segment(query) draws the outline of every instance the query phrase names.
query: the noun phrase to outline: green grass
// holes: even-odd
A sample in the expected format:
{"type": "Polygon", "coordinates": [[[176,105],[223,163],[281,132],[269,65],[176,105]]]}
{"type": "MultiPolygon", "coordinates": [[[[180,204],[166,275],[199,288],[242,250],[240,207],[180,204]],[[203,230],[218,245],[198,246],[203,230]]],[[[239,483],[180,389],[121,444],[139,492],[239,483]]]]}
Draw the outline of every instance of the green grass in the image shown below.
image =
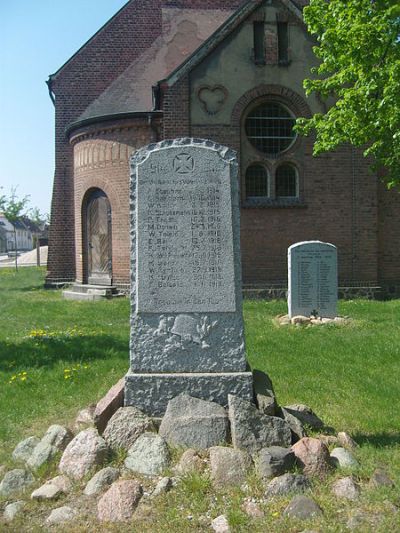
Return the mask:
{"type": "MultiPolygon", "coordinates": [[[[397,516],[388,511],[387,501],[400,505],[400,398],[398,382],[400,374],[400,301],[378,302],[357,300],[340,303],[340,314],[351,316],[351,321],[345,325],[306,327],[276,327],[274,316],[286,312],[286,302],[244,301],[244,308],[248,357],[251,367],[269,374],[280,404],[303,403],[310,405],[323,420],[338,431],[346,430],[361,444],[356,453],[361,466],[355,473],[363,487],[363,496],[357,504],[336,501],[330,493],[329,485],[340,473],[333,473],[327,484],[316,484],[311,494],[324,509],[324,518],[303,525],[281,517],[289,498],[281,498],[264,506],[265,518],[251,520],[241,509],[245,497],[263,498],[263,487],[253,474],[245,488],[215,493],[206,474],[189,476],[175,489],[161,498],[145,513],[145,506],[136,519],[136,529],[150,532],[178,531],[208,531],[210,520],[223,512],[227,515],[234,532],[260,531],[295,532],[305,529],[334,532],[344,531],[347,518],[357,508],[372,516],[377,513],[384,516],[378,525],[363,525],[360,531],[400,531],[400,511],[397,516]],[[386,467],[398,489],[367,489],[368,480],[376,466],[386,467]]],[[[22,267],[17,274],[11,269],[0,269],[0,462],[11,466],[10,453],[20,439],[31,434],[41,435],[51,423],[71,423],[78,410],[99,399],[128,369],[129,299],[91,303],[62,300],[60,291],[42,290],[44,271],[22,267]]],[[[31,503],[27,512],[32,519],[32,531],[41,530],[39,517],[46,516],[46,504],[31,503]]],[[[67,531],[96,531],[99,526],[89,520],[67,531]]],[[[129,525],[125,530],[111,525],[107,531],[130,531],[129,525]]]]}

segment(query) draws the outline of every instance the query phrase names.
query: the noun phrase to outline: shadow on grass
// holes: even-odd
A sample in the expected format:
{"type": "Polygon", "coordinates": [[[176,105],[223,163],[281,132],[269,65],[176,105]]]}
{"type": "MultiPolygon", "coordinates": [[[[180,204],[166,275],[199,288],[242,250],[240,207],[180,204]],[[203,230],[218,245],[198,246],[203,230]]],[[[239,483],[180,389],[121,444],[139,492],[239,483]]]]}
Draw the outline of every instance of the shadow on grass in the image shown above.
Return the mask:
{"type": "Polygon", "coordinates": [[[124,358],[128,361],[129,355],[129,346],[128,342],[123,342],[110,335],[87,335],[85,336],[79,336],[66,339],[56,339],[52,338],[43,340],[27,339],[17,343],[0,341],[0,370],[6,372],[21,368],[25,369],[34,367],[36,368],[45,366],[50,367],[57,363],[61,360],[71,362],[88,362],[109,357],[111,352],[119,357],[124,358]]]}
{"type": "Polygon", "coordinates": [[[352,435],[355,441],[360,445],[371,445],[377,448],[384,447],[389,447],[393,446],[400,445],[400,433],[395,433],[381,432],[383,433],[369,434],[360,434],[362,433],[352,435]]]}

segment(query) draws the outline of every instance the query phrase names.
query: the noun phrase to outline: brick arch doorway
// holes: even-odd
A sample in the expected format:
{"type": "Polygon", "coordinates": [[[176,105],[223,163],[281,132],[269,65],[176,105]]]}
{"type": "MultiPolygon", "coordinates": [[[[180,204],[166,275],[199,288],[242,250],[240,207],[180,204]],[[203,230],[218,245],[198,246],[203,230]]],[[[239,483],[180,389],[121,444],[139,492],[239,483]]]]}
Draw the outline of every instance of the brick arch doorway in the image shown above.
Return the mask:
{"type": "Polygon", "coordinates": [[[101,189],[93,189],[87,197],[84,213],[86,232],[86,240],[85,252],[87,279],[88,284],[101,285],[112,285],[112,247],[111,206],[107,196],[101,189]]]}

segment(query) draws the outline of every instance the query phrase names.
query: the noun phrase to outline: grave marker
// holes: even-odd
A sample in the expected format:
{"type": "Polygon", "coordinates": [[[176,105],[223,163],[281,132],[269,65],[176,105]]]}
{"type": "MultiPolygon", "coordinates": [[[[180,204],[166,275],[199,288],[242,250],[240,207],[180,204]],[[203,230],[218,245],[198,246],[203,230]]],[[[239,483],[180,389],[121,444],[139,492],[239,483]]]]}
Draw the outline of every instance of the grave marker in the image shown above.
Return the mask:
{"type": "Polygon", "coordinates": [[[131,191],[131,368],[126,378],[125,405],[134,405],[154,416],[163,415],[169,400],[182,392],[227,405],[227,394],[236,394],[252,400],[252,378],[246,364],[242,312],[240,252],[240,228],[236,153],[227,148],[208,141],[189,139],[179,139],[174,141],[166,141],[140,149],[132,158],[131,191]]]}
{"type": "Polygon", "coordinates": [[[338,291],[337,272],[337,250],[334,245],[317,241],[306,241],[297,243],[289,247],[288,252],[288,312],[290,317],[298,315],[309,316],[316,313],[319,317],[333,318],[337,316],[337,295],[338,291]]]}

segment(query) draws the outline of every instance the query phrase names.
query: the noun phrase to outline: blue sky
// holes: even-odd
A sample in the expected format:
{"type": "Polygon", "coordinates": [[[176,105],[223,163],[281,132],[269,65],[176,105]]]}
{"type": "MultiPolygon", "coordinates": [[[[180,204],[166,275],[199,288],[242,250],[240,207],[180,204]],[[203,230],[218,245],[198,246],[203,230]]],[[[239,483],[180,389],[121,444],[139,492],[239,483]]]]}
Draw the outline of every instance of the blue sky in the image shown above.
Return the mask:
{"type": "Polygon", "coordinates": [[[125,4],[128,0],[0,0],[0,186],[3,194],[9,194],[11,187],[18,186],[17,192],[18,196],[30,195],[30,207],[37,207],[43,212],[50,212],[52,185],[54,170],[54,107],[49,97],[45,81],[70,57],[112,16],[125,4]]]}

